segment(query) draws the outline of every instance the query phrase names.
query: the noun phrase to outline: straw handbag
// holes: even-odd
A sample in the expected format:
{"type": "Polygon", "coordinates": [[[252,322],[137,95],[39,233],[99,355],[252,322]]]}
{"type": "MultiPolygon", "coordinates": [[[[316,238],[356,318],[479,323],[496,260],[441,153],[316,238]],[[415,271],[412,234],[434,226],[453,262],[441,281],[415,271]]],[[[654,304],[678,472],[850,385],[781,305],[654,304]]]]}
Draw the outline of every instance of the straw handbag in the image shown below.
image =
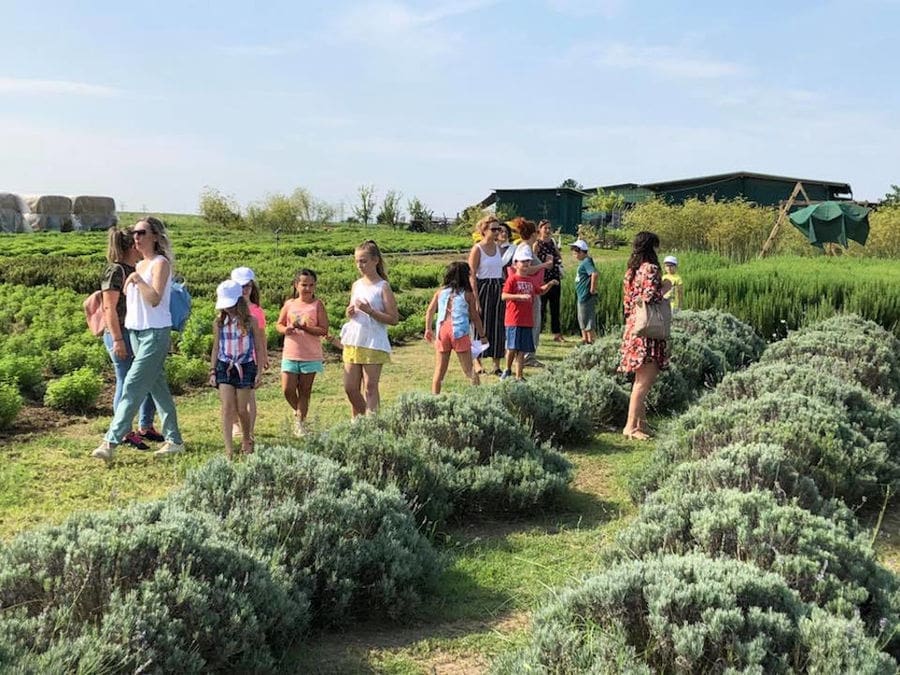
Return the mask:
{"type": "Polygon", "coordinates": [[[633,334],[642,337],[654,339],[668,339],[670,335],[672,316],[671,306],[668,299],[664,299],[657,303],[646,304],[642,299],[637,299],[633,313],[634,322],[633,327],[633,334]]]}

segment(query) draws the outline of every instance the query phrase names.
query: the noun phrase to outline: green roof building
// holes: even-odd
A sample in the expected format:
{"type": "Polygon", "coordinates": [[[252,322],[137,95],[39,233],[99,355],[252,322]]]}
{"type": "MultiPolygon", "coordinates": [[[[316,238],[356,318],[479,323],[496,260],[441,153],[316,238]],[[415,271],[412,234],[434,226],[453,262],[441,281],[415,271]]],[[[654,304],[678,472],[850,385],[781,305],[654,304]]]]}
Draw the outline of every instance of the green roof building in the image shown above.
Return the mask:
{"type": "Polygon", "coordinates": [[[575,234],[579,225],[582,221],[582,210],[585,193],[577,188],[549,188],[495,189],[492,195],[480,203],[483,208],[496,203],[517,215],[536,222],[545,219],[550,221],[554,228],[558,228],[567,234],[575,234]]]}

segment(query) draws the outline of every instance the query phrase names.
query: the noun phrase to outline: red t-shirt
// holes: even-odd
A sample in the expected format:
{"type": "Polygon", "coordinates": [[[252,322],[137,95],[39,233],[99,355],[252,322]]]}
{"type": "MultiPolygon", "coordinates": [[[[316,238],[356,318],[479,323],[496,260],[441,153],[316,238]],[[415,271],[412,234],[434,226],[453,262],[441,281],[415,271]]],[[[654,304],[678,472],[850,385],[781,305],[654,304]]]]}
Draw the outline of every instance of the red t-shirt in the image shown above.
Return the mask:
{"type": "Polygon", "coordinates": [[[538,293],[539,286],[543,277],[543,272],[529,277],[523,277],[511,271],[504,284],[503,293],[512,294],[527,294],[531,297],[528,301],[520,300],[506,300],[505,327],[534,327],[534,298],[538,293]]]}

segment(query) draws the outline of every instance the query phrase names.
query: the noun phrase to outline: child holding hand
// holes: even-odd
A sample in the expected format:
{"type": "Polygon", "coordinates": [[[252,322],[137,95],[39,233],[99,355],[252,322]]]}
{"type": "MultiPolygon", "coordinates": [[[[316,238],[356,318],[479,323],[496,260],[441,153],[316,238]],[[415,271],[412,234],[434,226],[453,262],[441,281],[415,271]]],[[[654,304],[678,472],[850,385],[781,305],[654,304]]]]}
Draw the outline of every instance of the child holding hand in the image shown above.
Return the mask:
{"type": "Polygon", "coordinates": [[[217,299],[215,307],[220,312],[213,323],[213,343],[211,353],[210,382],[219,389],[222,427],[226,456],[231,460],[234,451],[232,421],[236,415],[240,423],[242,432],[241,452],[247,454],[253,453],[253,432],[256,416],[250,412],[249,399],[253,391],[259,384],[261,372],[268,366],[265,336],[257,321],[251,315],[240,284],[229,279],[217,286],[217,299]]]}
{"type": "Polygon", "coordinates": [[[281,379],[284,396],[294,412],[293,434],[299,437],[307,433],[306,423],[312,387],[317,373],[323,372],[324,358],[321,339],[328,334],[328,319],[324,304],[315,296],[317,276],[313,270],[304,268],[297,272],[293,282],[293,296],[283,304],[275,329],[285,337],[281,366],[281,379]]]}
{"type": "Polygon", "coordinates": [[[448,366],[451,352],[455,351],[465,375],[475,385],[480,384],[479,376],[473,369],[472,343],[469,334],[470,324],[474,324],[480,340],[484,341],[484,329],[481,317],[476,307],[476,299],[470,283],[470,265],[464,262],[454,262],[449,265],[445,273],[442,287],[435,293],[426,311],[425,322],[425,339],[430,343],[434,342],[436,351],[435,369],[432,382],[432,394],[439,394],[448,366]]]}
{"type": "Polygon", "coordinates": [[[501,380],[508,379],[512,374],[512,368],[515,363],[515,379],[521,382],[525,355],[534,352],[533,328],[534,324],[534,299],[555,285],[559,285],[559,280],[555,279],[542,285],[542,271],[528,277],[525,273],[532,268],[533,254],[529,248],[522,246],[516,252],[513,259],[513,270],[506,279],[501,298],[506,301],[505,316],[506,338],[506,369],[501,376],[501,380]]]}

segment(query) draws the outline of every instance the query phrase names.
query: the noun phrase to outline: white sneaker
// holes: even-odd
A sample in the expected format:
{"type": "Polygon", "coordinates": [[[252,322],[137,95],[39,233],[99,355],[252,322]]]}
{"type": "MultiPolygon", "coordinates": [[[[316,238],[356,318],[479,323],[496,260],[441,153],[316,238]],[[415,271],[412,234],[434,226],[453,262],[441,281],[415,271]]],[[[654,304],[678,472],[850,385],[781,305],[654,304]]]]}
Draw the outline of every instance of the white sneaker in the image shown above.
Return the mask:
{"type": "Polygon", "coordinates": [[[293,435],[298,438],[300,438],[306,435],[308,431],[304,422],[304,421],[298,418],[295,418],[293,426],[293,435]]]}
{"type": "Polygon", "coordinates": [[[95,458],[105,460],[103,461],[109,462],[114,458],[115,448],[116,446],[104,440],[96,449],[92,451],[91,456],[95,458]]]}
{"type": "Polygon", "coordinates": [[[233,423],[232,427],[232,431],[233,437],[237,437],[242,435],[242,429],[240,424],[238,423],[233,423]]]}
{"type": "Polygon", "coordinates": [[[154,453],[155,456],[167,456],[167,455],[183,453],[185,449],[184,443],[180,444],[169,441],[165,441],[154,453]]]}

